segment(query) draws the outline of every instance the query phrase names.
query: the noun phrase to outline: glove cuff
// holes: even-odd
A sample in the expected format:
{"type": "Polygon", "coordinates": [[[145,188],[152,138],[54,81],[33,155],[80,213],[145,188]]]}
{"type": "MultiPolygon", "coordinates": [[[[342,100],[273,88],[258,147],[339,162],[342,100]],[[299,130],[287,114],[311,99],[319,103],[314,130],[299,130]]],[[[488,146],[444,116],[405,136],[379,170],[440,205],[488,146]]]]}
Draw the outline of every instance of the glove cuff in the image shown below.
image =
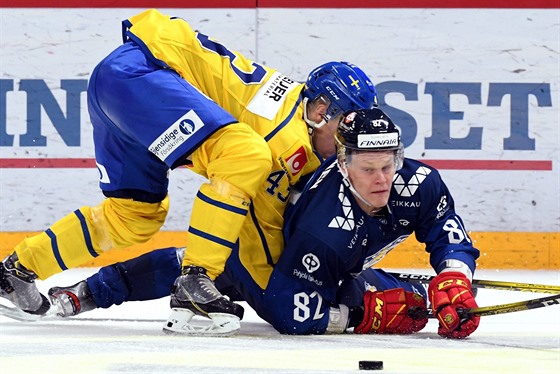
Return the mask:
{"type": "Polygon", "coordinates": [[[327,334],[339,334],[345,332],[348,326],[349,322],[349,308],[345,305],[340,304],[339,308],[331,307],[329,309],[329,319],[326,331],[327,334]]]}
{"type": "Polygon", "coordinates": [[[439,271],[440,274],[446,272],[459,272],[464,274],[469,281],[472,281],[473,273],[467,264],[459,260],[453,259],[443,260],[442,266],[443,264],[443,270],[439,271]]]}

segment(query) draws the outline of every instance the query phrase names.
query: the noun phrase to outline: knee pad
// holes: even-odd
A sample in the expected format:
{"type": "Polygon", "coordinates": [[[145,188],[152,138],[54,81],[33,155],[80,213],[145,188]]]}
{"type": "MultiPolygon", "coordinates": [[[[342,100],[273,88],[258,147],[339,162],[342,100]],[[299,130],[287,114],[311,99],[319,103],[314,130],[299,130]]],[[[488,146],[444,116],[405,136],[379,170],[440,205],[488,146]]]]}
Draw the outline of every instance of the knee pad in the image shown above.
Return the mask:
{"type": "Polygon", "coordinates": [[[159,203],[150,203],[135,201],[130,199],[114,198],[107,198],[98,206],[91,208],[91,216],[95,231],[98,237],[99,249],[105,251],[111,248],[119,248],[128,247],[132,245],[144,243],[154,236],[161,228],[167,215],[169,208],[169,196],[159,203]]]}

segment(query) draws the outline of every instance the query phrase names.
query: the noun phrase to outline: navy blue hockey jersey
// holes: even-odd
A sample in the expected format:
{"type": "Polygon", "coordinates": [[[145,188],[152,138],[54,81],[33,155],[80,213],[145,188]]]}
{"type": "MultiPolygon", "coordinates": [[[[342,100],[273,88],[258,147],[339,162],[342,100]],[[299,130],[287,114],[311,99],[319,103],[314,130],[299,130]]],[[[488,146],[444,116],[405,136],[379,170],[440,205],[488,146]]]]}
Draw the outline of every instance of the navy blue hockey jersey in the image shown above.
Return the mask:
{"type": "Polygon", "coordinates": [[[466,263],[473,272],[479,252],[473,245],[460,218],[455,212],[453,199],[447,187],[436,170],[416,160],[405,159],[403,168],[395,174],[388,206],[374,216],[369,216],[360,209],[354,197],[345,184],[334,157],[325,162],[308,183],[295,205],[290,205],[286,213],[284,231],[285,247],[268,284],[264,297],[268,305],[266,318],[279,331],[290,334],[320,334],[325,332],[329,318],[329,306],[338,306],[337,290],[343,282],[357,276],[365,269],[371,267],[383,258],[387,253],[413,233],[419,242],[425,243],[432,267],[438,272],[443,269],[445,260],[456,259],[466,263]]]}

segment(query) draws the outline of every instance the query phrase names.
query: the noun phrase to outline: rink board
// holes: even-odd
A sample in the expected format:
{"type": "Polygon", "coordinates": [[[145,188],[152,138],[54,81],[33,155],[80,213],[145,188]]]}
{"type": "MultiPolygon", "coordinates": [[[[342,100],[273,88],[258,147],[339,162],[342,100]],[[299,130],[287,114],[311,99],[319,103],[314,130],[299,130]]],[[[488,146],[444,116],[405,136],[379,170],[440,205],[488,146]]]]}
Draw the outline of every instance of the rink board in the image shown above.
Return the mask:
{"type": "MultiPolygon", "coordinates": [[[[481,254],[478,263],[478,268],[487,269],[560,269],[560,233],[488,232],[471,232],[470,235],[476,247],[480,249],[481,254]]],[[[145,244],[123,249],[109,251],[82,266],[87,267],[102,266],[134,257],[154,249],[163,248],[171,246],[187,246],[187,232],[178,232],[162,231],[145,244]]],[[[429,259],[424,249],[424,244],[418,243],[412,235],[403,243],[390,252],[378,265],[389,268],[409,267],[424,268],[429,267],[429,259]]],[[[26,237],[38,233],[32,232],[0,232],[0,242],[3,246],[0,250],[0,258],[6,256],[13,247],[26,237]]]]}

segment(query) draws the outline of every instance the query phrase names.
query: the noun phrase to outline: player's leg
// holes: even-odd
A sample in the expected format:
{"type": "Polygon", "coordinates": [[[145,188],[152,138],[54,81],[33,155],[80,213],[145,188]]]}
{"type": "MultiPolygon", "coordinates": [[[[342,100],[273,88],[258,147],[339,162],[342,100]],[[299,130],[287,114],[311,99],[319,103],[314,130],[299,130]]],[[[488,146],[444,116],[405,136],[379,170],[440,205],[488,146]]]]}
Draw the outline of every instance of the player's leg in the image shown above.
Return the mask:
{"type": "MultiPolygon", "coordinates": [[[[128,74],[126,69],[116,69],[111,65],[104,64],[99,70],[99,75],[112,76],[112,80],[98,79],[95,88],[99,90],[96,101],[89,101],[92,107],[99,107],[99,113],[114,113],[129,102],[142,103],[142,107],[133,107],[130,114],[120,116],[112,115],[111,119],[122,132],[134,136],[151,151],[156,158],[164,162],[171,168],[192,163],[192,170],[208,178],[210,182],[202,186],[194,202],[189,231],[189,258],[183,261],[183,275],[177,279],[171,302],[172,309],[205,316],[215,312],[240,315],[241,308],[223,297],[213,284],[213,278],[223,271],[224,265],[238,236],[251,200],[269,173],[272,161],[270,151],[265,141],[248,126],[238,122],[228,113],[177,74],[169,69],[158,69],[145,58],[146,69],[150,72],[121,85],[122,76],[128,74]],[[152,101],[144,100],[147,95],[152,101]]],[[[137,55],[142,53],[133,43],[127,43],[124,48],[128,54],[137,55]]]]}
{"type": "Polygon", "coordinates": [[[192,315],[208,315],[215,321],[218,315],[233,315],[230,322],[222,320],[213,327],[211,333],[223,330],[222,326],[231,326],[231,332],[239,328],[239,321],[243,315],[243,309],[238,305],[224,298],[215,287],[213,280],[222,273],[233,248],[237,241],[251,201],[270,172],[271,162],[271,153],[264,140],[246,125],[236,122],[217,131],[196,149],[191,156],[195,169],[203,170],[210,182],[202,185],[196,196],[191,214],[189,232],[189,244],[183,262],[182,275],[177,279],[171,299],[172,313],[165,328],[167,332],[182,333],[200,333],[187,327],[192,315]]]}
{"type": "Polygon", "coordinates": [[[146,84],[138,77],[149,73],[151,68],[142,56],[120,59],[126,51],[120,48],[94,69],[88,90],[88,107],[94,129],[94,138],[96,157],[100,173],[100,187],[109,198],[96,207],[83,207],[64,217],[42,233],[24,240],[15,247],[14,252],[0,264],[0,296],[5,297],[24,310],[43,314],[48,308],[45,297],[40,295],[34,282],[36,278],[43,279],[69,268],[77,266],[111,248],[119,248],[146,241],[158,231],[163,223],[168,210],[167,189],[167,172],[170,167],[153,155],[142,141],[154,141],[144,137],[147,127],[160,127],[156,132],[158,137],[163,131],[159,121],[152,122],[148,117],[151,108],[141,102],[127,102],[128,97],[122,97],[119,88],[133,82],[141,86],[146,84]],[[128,122],[127,113],[136,122],[132,114],[146,108],[144,123],[128,122]],[[113,66],[112,74],[98,74],[108,65],[113,66]],[[106,102],[116,105],[108,112],[100,107],[106,102]]]}
{"type": "Polygon", "coordinates": [[[180,274],[181,264],[184,248],[169,247],[152,251],[135,258],[100,268],[98,272],[72,286],[51,288],[48,293],[52,303],[57,306],[58,315],[65,317],[71,316],[97,308],[108,308],[114,305],[119,305],[126,301],[137,301],[158,299],[170,295],[174,281],[180,274]]]}
{"type": "Polygon", "coordinates": [[[242,226],[252,200],[270,172],[271,162],[270,150],[263,139],[245,124],[237,123],[220,129],[205,141],[191,156],[195,169],[203,170],[210,182],[202,185],[194,201],[189,230],[189,244],[182,266],[196,266],[205,268],[209,277],[214,279],[223,272],[226,261],[239,237],[242,226]]]}
{"type": "MultiPolygon", "coordinates": [[[[181,264],[186,248],[169,247],[151,251],[129,260],[102,267],[96,273],[81,281],[69,286],[56,286],[51,288],[48,293],[52,304],[57,305],[58,314],[63,317],[73,316],[97,308],[107,308],[128,301],[139,301],[156,299],[170,295],[174,281],[181,274],[181,264]]],[[[226,269],[216,280],[216,287],[232,301],[240,301],[247,300],[251,306],[257,306],[261,304],[259,298],[262,291],[243,268],[238,261],[231,261],[237,256],[231,256],[227,264],[226,269]]]]}

